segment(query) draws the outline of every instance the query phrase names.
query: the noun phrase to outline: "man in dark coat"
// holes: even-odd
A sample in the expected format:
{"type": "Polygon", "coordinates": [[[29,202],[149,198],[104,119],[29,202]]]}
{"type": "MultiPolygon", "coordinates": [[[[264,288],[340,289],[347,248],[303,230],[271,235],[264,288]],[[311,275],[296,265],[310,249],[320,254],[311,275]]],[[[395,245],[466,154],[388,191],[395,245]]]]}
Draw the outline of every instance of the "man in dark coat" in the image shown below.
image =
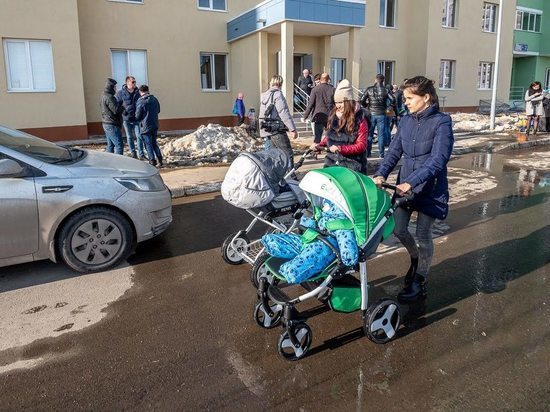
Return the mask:
{"type": "Polygon", "coordinates": [[[334,87],[329,84],[330,76],[326,73],[322,73],[320,77],[320,83],[312,89],[310,97],[309,103],[304,114],[304,119],[307,119],[312,112],[312,120],[314,123],[314,143],[320,143],[324,129],[326,128],[329,115],[334,106],[334,87]]]}
{"type": "MultiPolygon", "coordinates": [[[[314,87],[314,83],[312,78],[308,69],[304,69],[302,75],[298,78],[296,82],[298,89],[302,91],[305,95],[309,96],[313,87],[314,87]]],[[[306,98],[303,94],[296,90],[294,97],[294,105],[297,109],[301,111],[306,105],[306,98]]]]}
{"type": "Polygon", "coordinates": [[[123,106],[119,103],[115,97],[116,87],[117,81],[108,77],[104,90],[100,100],[100,107],[102,119],[102,124],[107,141],[107,147],[106,151],[112,153],[123,154],[123,143],[121,131],[123,106]]]}
{"type": "Polygon", "coordinates": [[[136,120],[140,122],[140,131],[141,135],[144,140],[147,151],[150,164],[156,166],[158,161],[158,166],[162,167],[163,165],[161,152],[157,142],[157,134],[159,126],[159,120],[158,115],[160,112],[160,104],[157,98],[149,93],[149,87],[146,85],[141,85],[139,88],[140,97],[137,102],[135,115],[136,120]]]}
{"type": "Polygon", "coordinates": [[[136,121],[135,116],[136,103],[140,96],[139,92],[136,85],[136,81],[134,77],[129,74],[126,78],[125,83],[119,91],[117,91],[116,96],[117,100],[121,103],[124,109],[123,114],[123,124],[131,156],[144,161],[144,144],[139,131],[139,123],[136,121]],[[135,144],[134,139],[137,141],[137,154],[135,144]]]}

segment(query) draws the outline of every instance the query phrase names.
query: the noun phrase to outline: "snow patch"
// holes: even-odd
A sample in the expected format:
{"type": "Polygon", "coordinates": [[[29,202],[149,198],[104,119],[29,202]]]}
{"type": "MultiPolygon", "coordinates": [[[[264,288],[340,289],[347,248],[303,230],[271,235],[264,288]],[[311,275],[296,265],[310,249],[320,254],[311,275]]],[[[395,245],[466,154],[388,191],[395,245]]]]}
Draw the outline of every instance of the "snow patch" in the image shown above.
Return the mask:
{"type": "Polygon", "coordinates": [[[200,165],[206,163],[228,163],[242,152],[251,152],[260,150],[263,146],[261,141],[253,139],[248,133],[245,126],[239,127],[226,127],[215,124],[209,124],[205,126],[202,125],[194,132],[188,135],[174,139],[162,139],[158,142],[167,163],[178,165],[200,165]]]}

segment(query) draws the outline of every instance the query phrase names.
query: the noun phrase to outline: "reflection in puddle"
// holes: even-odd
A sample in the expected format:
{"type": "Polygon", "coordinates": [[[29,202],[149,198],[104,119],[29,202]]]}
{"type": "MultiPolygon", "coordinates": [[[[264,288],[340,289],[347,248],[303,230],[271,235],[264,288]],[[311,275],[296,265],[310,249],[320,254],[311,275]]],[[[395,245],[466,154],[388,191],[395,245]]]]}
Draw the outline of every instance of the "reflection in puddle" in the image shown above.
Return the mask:
{"type": "Polygon", "coordinates": [[[527,197],[531,195],[536,185],[541,181],[538,170],[530,170],[522,168],[519,170],[517,184],[518,193],[520,196],[527,197]]]}

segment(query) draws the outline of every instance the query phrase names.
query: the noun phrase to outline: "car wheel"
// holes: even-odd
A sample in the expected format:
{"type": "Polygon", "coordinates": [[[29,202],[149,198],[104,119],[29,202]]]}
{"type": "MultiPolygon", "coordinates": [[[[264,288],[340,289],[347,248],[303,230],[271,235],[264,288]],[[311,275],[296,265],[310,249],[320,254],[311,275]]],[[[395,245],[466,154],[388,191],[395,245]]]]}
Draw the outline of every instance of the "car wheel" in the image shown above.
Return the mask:
{"type": "Polygon", "coordinates": [[[80,272],[102,271],[117,265],[130,254],[135,242],[132,228],[127,218],[115,210],[104,207],[91,207],[81,210],[70,216],[64,224],[58,236],[57,247],[62,258],[68,266],[80,272]]]}

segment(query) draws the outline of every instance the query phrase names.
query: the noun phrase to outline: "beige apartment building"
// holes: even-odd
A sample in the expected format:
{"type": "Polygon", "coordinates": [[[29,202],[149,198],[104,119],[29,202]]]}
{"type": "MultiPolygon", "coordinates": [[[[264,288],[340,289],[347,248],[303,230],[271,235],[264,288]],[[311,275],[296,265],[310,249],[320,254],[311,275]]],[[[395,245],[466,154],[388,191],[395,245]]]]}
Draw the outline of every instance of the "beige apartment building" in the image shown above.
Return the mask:
{"type": "MultiPolygon", "coordinates": [[[[446,111],[474,111],[482,99],[490,99],[495,60],[496,32],[500,0],[268,0],[261,2],[249,0],[0,0],[0,36],[3,42],[0,57],[0,124],[25,130],[53,141],[81,139],[102,133],[99,100],[107,77],[113,77],[122,85],[127,74],[134,74],[139,84],[146,83],[161,102],[161,130],[186,130],[208,123],[233,124],[232,107],[237,92],[245,93],[245,106],[258,108],[260,95],[272,74],[281,73],[285,79],[284,93],[292,100],[293,83],[304,68],[311,68],[314,73],[328,71],[336,82],[346,76],[358,90],[371,85],[377,72],[384,73],[390,83],[400,83],[405,78],[421,74],[435,80],[446,111]]],[[[507,101],[511,76],[513,31],[516,6],[515,0],[504,2],[502,40],[497,97],[507,101]]]]}

